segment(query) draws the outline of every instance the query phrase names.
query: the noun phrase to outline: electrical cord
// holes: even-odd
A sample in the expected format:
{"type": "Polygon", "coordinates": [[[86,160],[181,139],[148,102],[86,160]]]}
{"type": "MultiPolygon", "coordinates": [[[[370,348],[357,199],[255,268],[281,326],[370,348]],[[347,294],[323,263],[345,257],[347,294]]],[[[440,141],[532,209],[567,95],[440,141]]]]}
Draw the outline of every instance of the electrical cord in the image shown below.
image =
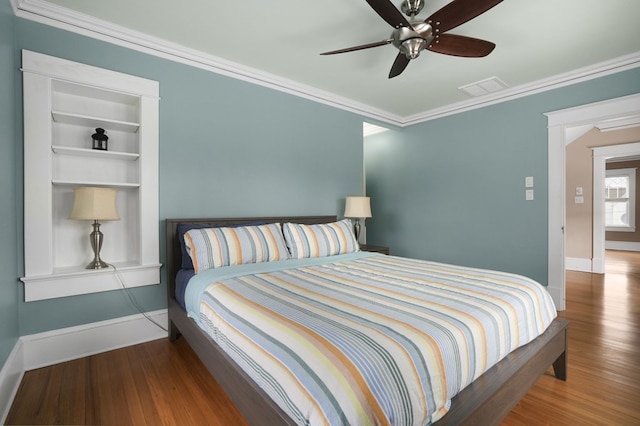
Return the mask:
{"type": "Polygon", "coordinates": [[[125,283],[116,266],[112,264],[108,263],[106,264],[114,269],[114,274],[122,287],[125,291],[130,301],[137,310],[149,321],[164,331],[168,333],[168,329],[163,326],[151,318],[142,308],[137,302],[135,298],[131,292],[129,287],[126,286],[125,283]]]}

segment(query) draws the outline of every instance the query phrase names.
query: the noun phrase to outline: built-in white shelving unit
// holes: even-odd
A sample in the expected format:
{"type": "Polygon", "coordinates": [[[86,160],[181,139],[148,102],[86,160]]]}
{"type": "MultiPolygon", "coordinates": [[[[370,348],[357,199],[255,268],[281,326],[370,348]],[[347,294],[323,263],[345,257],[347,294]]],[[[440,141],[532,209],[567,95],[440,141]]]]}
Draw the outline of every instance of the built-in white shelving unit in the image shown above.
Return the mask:
{"type": "Polygon", "coordinates": [[[90,222],[69,220],[74,188],[81,186],[111,187],[117,189],[117,206],[121,220],[103,223],[101,227],[105,237],[100,257],[116,266],[128,287],[159,284],[158,161],[158,142],[159,84],[154,81],[28,51],[23,50],[24,143],[25,275],[22,280],[25,286],[25,300],[30,301],[112,290],[122,288],[112,269],[88,270],[84,268],[93,257],[89,242],[90,222]],[[92,149],[92,135],[98,127],[105,129],[109,138],[107,151],[92,149]]]}

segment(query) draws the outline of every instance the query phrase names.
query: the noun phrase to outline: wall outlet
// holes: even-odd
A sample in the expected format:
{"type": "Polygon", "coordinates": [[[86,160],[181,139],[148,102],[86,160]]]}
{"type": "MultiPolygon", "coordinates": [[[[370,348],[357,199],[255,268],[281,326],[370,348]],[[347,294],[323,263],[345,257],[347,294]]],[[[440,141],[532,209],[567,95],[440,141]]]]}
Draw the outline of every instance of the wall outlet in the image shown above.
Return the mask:
{"type": "Polygon", "coordinates": [[[534,200],[534,190],[532,189],[530,189],[525,191],[525,199],[528,201],[534,200]]]}

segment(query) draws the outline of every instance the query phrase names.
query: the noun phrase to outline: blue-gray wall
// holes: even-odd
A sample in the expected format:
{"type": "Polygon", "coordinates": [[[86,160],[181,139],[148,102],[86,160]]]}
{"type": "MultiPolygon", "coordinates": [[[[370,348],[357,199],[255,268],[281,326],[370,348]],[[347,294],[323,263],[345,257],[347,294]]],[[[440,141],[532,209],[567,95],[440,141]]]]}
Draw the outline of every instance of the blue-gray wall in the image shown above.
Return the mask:
{"type": "Polygon", "coordinates": [[[14,22],[11,8],[8,1],[0,1],[0,199],[0,267],[0,368],[13,348],[19,335],[18,308],[18,284],[17,280],[18,272],[18,234],[16,223],[17,214],[16,205],[16,178],[20,168],[16,166],[16,154],[17,145],[15,105],[13,101],[16,95],[17,78],[18,70],[13,42],[14,22]]]}
{"type": "Polygon", "coordinates": [[[394,254],[487,268],[499,269],[527,275],[545,284],[547,280],[548,148],[547,120],[543,113],[640,92],[640,68],[625,72],[415,125],[400,131],[391,131],[371,136],[365,140],[365,157],[367,176],[367,194],[372,197],[373,219],[367,221],[368,242],[388,246],[394,254]],[[534,176],[534,201],[525,201],[525,176],[534,176]]]}
{"type": "MultiPolygon", "coordinates": [[[[0,366],[4,363],[18,336],[133,314],[135,310],[120,291],[26,303],[16,278],[23,273],[22,242],[22,105],[19,55],[21,48],[160,81],[160,220],[168,217],[297,214],[341,214],[345,196],[361,194],[363,153],[361,117],[300,98],[13,17],[8,0],[0,0],[0,188],[2,221],[0,231],[0,366]]],[[[368,195],[372,196],[373,219],[367,220],[369,242],[389,245],[392,253],[519,272],[545,282],[547,263],[547,133],[544,112],[639,92],[640,70],[628,72],[372,136],[365,142],[368,195]],[[524,176],[535,177],[535,201],[524,202],[524,176]]],[[[165,307],[165,276],[162,285],[133,290],[140,304],[149,311],[165,307]]],[[[164,228],[159,222],[161,236],[160,257],[164,263],[164,228]]]]}
{"type": "MultiPolygon", "coordinates": [[[[332,214],[341,214],[346,195],[361,194],[363,169],[362,118],[357,115],[294,96],[130,50],[12,16],[7,0],[3,0],[2,20],[12,25],[2,26],[3,54],[12,61],[3,61],[0,86],[10,94],[0,100],[0,126],[2,134],[2,197],[11,202],[2,204],[3,216],[0,245],[0,261],[3,267],[0,298],[2,305],[2,331],[0,347],[0,366],[5,361],[18,336],[119,317],[136,313],[123,291],[115,291],[27,303],[23,302],[23,290],[15,281],[23,272],[22,237],[22,99],[19,54],[25,49],[160,81],[160,235],[160,260],[164,263],[165,256],[163,219],[170,217],[204,217],[332,214]]],[[[146,311],[166,308],[166,278],[163,268],[161,285],[133,289],[133,293],[146,311]]]]}

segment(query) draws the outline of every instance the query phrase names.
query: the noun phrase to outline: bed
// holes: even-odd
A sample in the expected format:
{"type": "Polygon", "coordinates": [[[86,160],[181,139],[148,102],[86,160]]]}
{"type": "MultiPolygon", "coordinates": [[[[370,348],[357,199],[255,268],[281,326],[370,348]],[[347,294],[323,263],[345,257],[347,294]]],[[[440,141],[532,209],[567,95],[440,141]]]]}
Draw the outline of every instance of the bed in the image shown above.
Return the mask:
{"type": "MultiPolygon", "coordinates": [[[[300,420],[291,415],[291,410],[285,411],[264,388],[264,383],[258,385],[242,359],[229,354],[204,331],[195,315],[188,316],[184,306],[185,302],[182,296],[176,297],[176,288],[181,286],[176,279],[183,268],[184,249],[179,240],[179,227],[185,224],[197,228],[241,226],[245,225],[258,226],[275,223],[289,223],[307,225],[336,223],[336,216],[297,216],[293,217],[202,219],[166,219],[169,332],[170,339],[174,340],[182,336],[190,345],[250,424],[260,425],[299,424],[300,420]]],[[[545,331],[528,343],[510,352],[469,384],[464,383],[461,390],[447,404],[444,416],[437,416],[436,425],[459,424],[498,424],[546,371],[551,365],[557,379],[566,380],[567,321],[557,317],[545,326],[545,331]]],[[[406,260],[381,255],[351,253],[356,259],[341,259],[350,268],[355,265],[359,268],[365,263],[367,268],[377,267],[380,262],[394,263],[406,260]],[[375,256],[384,257],[378,260],[375,256]]],[[[324,265],[305,265],[316,273],[327,274],[324,270],[317,272],[324,265]]],[[[340,268],[344,267],[344,263],[337,263],[340,268]]],[[[203,277],[210,271],[198,275],[203,277]]],[[[416,415],[411,418],[416,422],[416,415]]],[[[440,409],[429,406],[433,410],[440,409]]]]}

